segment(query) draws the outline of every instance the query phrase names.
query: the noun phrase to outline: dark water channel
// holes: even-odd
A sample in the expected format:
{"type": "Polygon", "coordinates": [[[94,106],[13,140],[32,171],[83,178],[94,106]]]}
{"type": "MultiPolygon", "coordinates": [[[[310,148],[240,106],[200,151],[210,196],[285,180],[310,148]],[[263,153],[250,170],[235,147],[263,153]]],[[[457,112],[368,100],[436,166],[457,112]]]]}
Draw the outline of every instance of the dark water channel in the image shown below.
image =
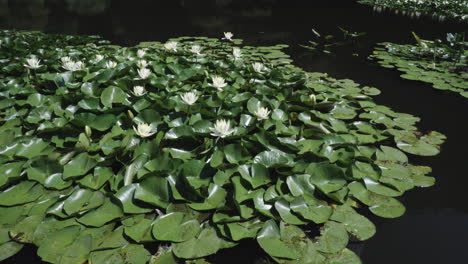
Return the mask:
{"type": "MultiPolygon", "coordinates": [[[[468,100],[454,93],[435,90],[428,84],[401,79],[396,71],[379,67],[365,59],[377,42],[414,43],[410,31],[416,31],[423,39],[443,38],[447,32],[468,31],[468,25],[448,21],[443,23],[425,18],[416,20],[388,13],[374,13],[371,8],[359,5],[350,0],[249,0],[245,1],[227,0],[168,0],[164,1],[142,0],[0,0],[0,28],[35,29],[53,33],[78,34],[97,34],[119,45],[133,45],[141,41],[164,41],[168,38],[185,35],[220,37],[223,31],[230,31],[250,45],[265,45],[285,43],[291,46],[287,51],[298,65],[309,71],[325,72],[336,78],[350,78],[364,85],[375,86],[383,91],[375,100],[398,111],[413,114],[422,118],[419,126],[423,131],[436,130],[447,135],[448,139],[440,155],[433,157],[410,157],[414,164],[424,164],[432,167],[438,184],[428,189],[416,189],[405,194],[401,199],[407,207],[407,213],[401,218],[390,220],[371,217],[378,229],[376,236],[364,243],[352,244],[351,248],[360,256],[365,264],[415,264],[468,263],[468,163],[468,100]],[[368,34],[354,47],[338,47],[332,55],[311,55],[298,45],[312,38],[311,28],[341,38],[338,26],[368,34]]],[[[261,251],[255,243],[247,243],[237,248],[223,251],[216,259],[216,263],[253,263],[261,251]]],[[[11,264],[40,263],[34,252],[36,248],[28,246],[16,256],[4,261],[11,264]]]]}

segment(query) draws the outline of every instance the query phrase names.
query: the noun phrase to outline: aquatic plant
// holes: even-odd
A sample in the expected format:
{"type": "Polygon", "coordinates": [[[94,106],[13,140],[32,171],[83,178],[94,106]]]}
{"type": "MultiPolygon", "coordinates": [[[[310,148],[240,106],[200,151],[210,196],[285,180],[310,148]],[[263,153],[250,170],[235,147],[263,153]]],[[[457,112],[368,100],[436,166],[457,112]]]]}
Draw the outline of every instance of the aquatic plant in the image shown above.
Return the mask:
{"type": "Polygon", "coordinates": [[[332,35],[323,35],[318,32],[314,29],[311,30],[314,36],[314,40],[308,41],[310,43],[307,45],[298,45],[309,50],[313,52],[321,52],[327,54],[332,53],[333,48],[340,46],[352,45],[356,49],[359,39],[367,34],[364,32],[356,32],[342,28],[343,27],[338,27],[343,34],[343,40],[341,41],[335,40],[335,37],[332,35]]]}
{"type": "Polygon", "coordinates": [[[447,34],[446,40],[434,40],[436,41],[423,40],[413,32],[417,43],[416,45],[403,45],[391,43],[380,43],[370,58],[377,61],[382,66],[388,68],[395,68],[405,73],[400,76],[405,79],[414,80],[430,83],[437,89],[454,91],[468,98],[468,64],[467,60],[468,52],[468,42],[465,41],[463,33],[447,34]]]}
{"type": "Polygon", "coordinates": [[[308,73],[292,65],[288,56],[281,51],[284,45],[269,47],[240,46],[241,41],[233,38],[223,43],[218,39],[184,37],[170,40],[166,43],[144,42],[135,47],[118,47],[94,37],[72,37],[29,32],[2,31],[0,57],[0,169],[0,261],[16,253],[27,243],[35,244],[41,260],[52,263],[151,263],[155,264],[210,263],[209,256],[253,238],[274,262],[289,264],[337,263],[360,263],[359,257],[345,247],[350,240],[362,241],[374,236],[376,226],[361,213],[365,210],[384,218],[400,217],[406,209],[397,198],[415,187],[427,187],[435,183],[429,167],[412,165],[406,153],[418,155],[437,155],[445,137],[436,131],[424,134],[414,126],[420,119],[377,104],[370,97],[380,93],[377,88],[360,86],[351,80],[338,80],[321,73],[308,73]],[[75,71],[65,70],[61,57],[67,61],[82,61],[82,67],[75,71]],[[23,65],[34,55],[42,65],[33,70],[23,65]],[[234,45],[241,50],[242,57],[232,57],[234,45]],[[137,62],[143,58],[148,62],[142,69],[137,62]],[[200,45],[202,53],[193,52],[193,45],[200,45]]]}
{"type": "Polygon", "coordinates": [[[375,7],[374,10],[380,12],[386,9],[394,10],[397,14],[400,13],[404,15],[408,15],[414,17],[420,17],[421,14],[428,15],[443,21],[448,18],[468,22],[468,2],[465,0],[449,0],[451,1],[443,0],[360,0],[357,2],[375,7]]]}

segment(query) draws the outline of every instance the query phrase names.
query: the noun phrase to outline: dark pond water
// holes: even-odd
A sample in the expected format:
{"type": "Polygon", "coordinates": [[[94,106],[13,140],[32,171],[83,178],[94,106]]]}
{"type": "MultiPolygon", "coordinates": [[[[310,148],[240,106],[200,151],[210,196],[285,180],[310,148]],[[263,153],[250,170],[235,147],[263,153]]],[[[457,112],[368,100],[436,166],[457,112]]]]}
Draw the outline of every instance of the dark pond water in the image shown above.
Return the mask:
{"type": "MultiPolygon", "coordinates": [[[[424,38],[442,38],[448,32],[467,31],[467,25],[448,22],[441,23],[425,18],[415,20],[390,13],[374,13],[371,8],[359,5],[351,0],[316,0],[312,1],[288,0],[207,0],[203,1],[175,0],[157,1],[151,0],[0,0],[0,28],[35,29],[53,33],[80,34],[99,34],[119,45],[133,45],[141,41],[164,41],[168,38],[185,35],[220,37],[223,31],[232,31],[237,37],[245,40],[245,44],[262,45],[285,43],[292,47],[286,51],[293,56],[295,63],[308,71],[326,72],[337,78],[349,78],[365,85],[374,86],[382,90],[382,94],[376,98],[377,102],[391,107],[395,110],[413,114],[422,118],[419,127],[424,131],[437,130],[447,135],[448,139],[440,155],[426,158],[410,157],[415,164],[430,165],[438,182],[433,188],[412,190],[401,199],[407,207],[407,213],[401,218],[390,220],[371,217],[378,229],[376,236],[364,243],[352,244],[351,248],[362,257],[364,264],[415,264],[468,263],[468,171],[468,100],[454,93],[439,91],[426,84],[400,79],[398,73],[392,70],[381,68],[366,60],[374,45],[379,42],[414,43],[410,31],[415,31],[424,38]],[[297,44],[305,44],[311,37],[311,29],[341,37],[338,26],[367,34],[359,43],[358,47],[344,47],[336,49],[334,55],[310,55],[297,44]]],[[[216,259],[216,263],[253,263],[261,251],[253,241],[237,248],[223,251],[216,259]]],[[[29,246],[19,254],[3,263],[41,263],[35,255],[36,248],[29,246]]]]}

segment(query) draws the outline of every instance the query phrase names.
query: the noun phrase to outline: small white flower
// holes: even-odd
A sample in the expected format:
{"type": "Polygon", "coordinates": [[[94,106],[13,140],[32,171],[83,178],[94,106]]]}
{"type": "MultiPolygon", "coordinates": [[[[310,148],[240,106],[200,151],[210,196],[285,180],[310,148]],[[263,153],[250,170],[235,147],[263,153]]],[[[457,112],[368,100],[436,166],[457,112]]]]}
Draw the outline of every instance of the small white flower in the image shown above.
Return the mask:
{"type": "Polygon", "coordinates": [[[197,54],[195,55],[200,55],[201,50],[201,46],[197,45],[193,45],[190,50],[191,52],[197,54]]]}
{"type": "Polygon", "coordinates": [[[95,56],[97,57],[96,58],[95,61],[98,62],[99,62],[104,59],[104,56],[99,54],[95,56]]]}
{"type": "Polygon", "coordinates": [[[253,69],[257,72],[260,73],[261,73],[264,68],[264,65],[263,64],[259,62],[256,62],[252,64],[253,69]]]}
{"type": "Polygon", "coordinates": [[[133,93],[137,96],[142,96],[147,93],[147,92],[143,86],[134,86],[133,91],[133,93]]]}
{"type": "Polygon", "coordinates": [[[224,90],[222,88],[226,87],[228,84],[226,83],[224,78],[217,76],[213,76],[212,79],[212,83],[210,85],[216,88],[220,91],[224,90]]]}
{"type": "Polygon", "coordinates": [[[140,68],[145,68],[149,65],[148,64],[146,60],[140,60],[137,62],[137,66],[140,68]]]}
{"type": "Polygon", "coordinates": [[[67,56],[65,56],[60,59],[63,64],[67,62],[71,61],[71,58],[67,56]]]}
{"type": "Polygon", "coordinates": [[[268,119],[268,117],[271,111],[267,110],[269,109],[265,107],[259,107],[254,113],[257,117],[260,120],[264,120],[268,119]]]}
{"type": "Polygon", "coordinates": [[[40,64],[40,60],[35,57],[33,57],[26,60],[26,62],[28,63],[24,64],[24,67],[31,69],[37,69],[41,67],[42,65],[40,64]]]}
{"type": "Polygon", "coordinates": [[[145,123],[139,123],[136,129],[134,126],[133,128],[137,135],[138,135],[143,138],[148,137],[153,135],[157,132],[156,130],[152,128],[152,126],[145,123]]]}
{"type": "Polygon", "coordinates": [[[315,94],[311,94],[310,93],[309,98],[312,102],[314,104],[316,104],[317,100],[316,102],[316,95],[315,94]]]}
{"type": "Polygon", "coordinates": [[[151,72],[149,69],[145,68],[142,68],[137,70],[138,74],[141,79],[146,79],[150,76],[151,72]]]}
{"type": "Polygon", "coordinates": [[[233,56],[235,60],[236,58],[236,60],[241,58],[242,54],[241,49],[236,47],[234,48],[233,49],[233,56]]]}
{"type": "Polygon", "coordinates": [[[217,120],[213,128],[210,128],[210,129],[213,133],[210,135],[214,136],[224,138],[228,136],[234,132],[234,129],[231,129],[230,126],[230,122],[223,119],[219,120],[217,120]]]}
{"type": "Polygon", "coordinates": [[[180,96],[181,98],[184,103],[184,104],[191,105],[195,104],[199,97],[196,93],[197,92],[188,92],[180,96]]]}
{"type": "Polygon", "coordinates": [[[117,63],[113,61],[107,61],[105,65],[105,67],[109,69],[114,68],[117,66],[117,63]]]}
{"type": "Polygon", "coordinates": [[[146,54],[146,52],[144,50],[140,49],[137,51],[137,55],[139,58],[143,58],[146,54]]]}
{"type": "Polygon", "coordinates": [[[67,61],[65,61],[62,66],[65,70],[75,72],[73,71],[78,71],[82,69],[84,65],[82,61],[75,62],[71,60],[67,61]]]}
{"type": "Polygon", "coordinates": [[[166,50],[177,51],[178,45],[178,43],[173,41],[169,42],[168,42],[164,44],[164,47],[166,50]]]}
{"type": "Polygon", "coordinates": [[[224,36],[223,40],[224,39],[231,41],[232,41],[232,37],[235,36],[230,32],[224,32],[224,36]]]}

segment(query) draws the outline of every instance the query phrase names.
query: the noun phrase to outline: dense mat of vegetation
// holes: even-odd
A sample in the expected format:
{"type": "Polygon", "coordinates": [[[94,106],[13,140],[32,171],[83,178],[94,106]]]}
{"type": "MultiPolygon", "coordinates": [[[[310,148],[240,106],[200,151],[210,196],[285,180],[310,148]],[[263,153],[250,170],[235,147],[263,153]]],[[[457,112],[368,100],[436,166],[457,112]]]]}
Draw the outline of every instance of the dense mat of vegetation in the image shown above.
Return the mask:
{"type": "Polygon", "coordinates": [[[321,73],[308,73],[291,65],[290,60],[281,50],[284,46],[264,47],[239,46],[240,42],[227,33],[224,41],[205,38],[179,38],[166,43],[142,43],[137,47],[122,48],[93,37],[69,37],[30,32],[2,31],[0,38],[0,261],[19,252],[25,243],[36,244],[41,260],[52,263],[153,263],[164,264],[187,263],[210,263],[210,256],[225,248],[233,247],[248,239],[254,239],[275,262],[288,264],[339,263],[347,264],[360,263],[359,257],[346,248],[349,241],[363,241],[375,235],[375,227],[361,212],[368,210],[379,217],[394,218],[403,215],[406,207],[396,198],[415,187],[427,187],[435,183],[429,167],[411,164],[406,153],[418,155],[437,155],[445,137],[436,131],[424,134],[414,126],[420,119],[374,103],[371,96],[381,93],[376,88],[362,87],[350,80],[338,80],[321,73]]]}
{"type": "Polygon", "coordinates": [[[389,9],[394,10],[399,13],[418,17],[422,14],[431,16],[440,20],[453,19],[468,22],[468,1],[464,0],[360,0],[357,2],[368,5],[374,6],[377,11],[381,11],[385,9],[389,9]]]}
{"type": "Polygon", "coordinates": [[[464,34],[454,34],[448,33],[445,41],[439,40],[433,41],[421,40],[418,36],[413,33],[418,43],[415,45],[402,45],[391,43],[381,43],[370,57],[378,61],[378,63],[384,67],[391,68],[396,68],[400,71],[405,72],[400,77],[411,80],[417,80],[433,84],[433,87],[437,89],[454,91],[468,98],[468,64],[467,60],[468,52],[468,42],[464,41],[464,34]]]}

